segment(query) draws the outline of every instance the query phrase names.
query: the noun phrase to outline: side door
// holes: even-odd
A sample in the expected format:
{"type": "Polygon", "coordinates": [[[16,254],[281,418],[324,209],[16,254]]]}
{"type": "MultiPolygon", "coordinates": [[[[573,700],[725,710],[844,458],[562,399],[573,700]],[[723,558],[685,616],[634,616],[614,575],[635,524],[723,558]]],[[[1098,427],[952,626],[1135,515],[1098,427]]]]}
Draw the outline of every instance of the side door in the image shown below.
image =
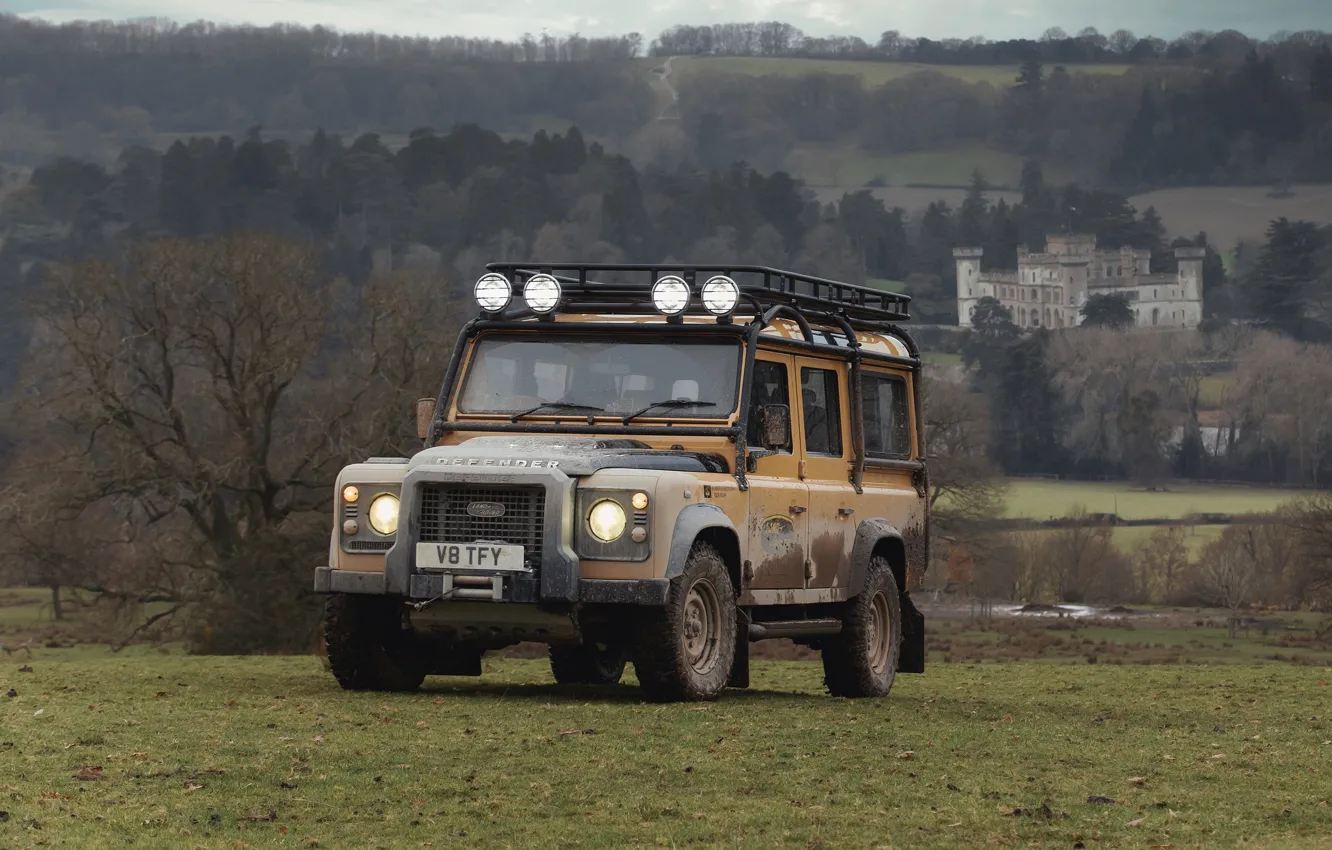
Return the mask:
{"type": "Polygon", "coordinates": [[[806,578],[806,587],[824,589],[847,586],[850,558],[855,539],[857,498],[850,481],[853,453],[849,406],[850,365],[843,361],[801,357],[796,359],[801,400],[798,431],[803,435],[801,474],[810,491],[810,508],[808,515],[809,561],[806,578]]]}
{"type": "Polygon", "coordinates": [[[754,365],[748,436],[750,451],[758,456],[754,472],[748,473],[748,520],[746,524],[747,546],[744,557],[754,572],[748,586],[756,590],[790,590],[804,588],[809,490],[799,476],[797,413],[793,403],[794,371],[793,356],[759,350],[754,365]],[[792,410],[792,440],[787,446],[772,452],[762,452],[758,429],[758,410],[769,404],[785,404],[792,410]]]}

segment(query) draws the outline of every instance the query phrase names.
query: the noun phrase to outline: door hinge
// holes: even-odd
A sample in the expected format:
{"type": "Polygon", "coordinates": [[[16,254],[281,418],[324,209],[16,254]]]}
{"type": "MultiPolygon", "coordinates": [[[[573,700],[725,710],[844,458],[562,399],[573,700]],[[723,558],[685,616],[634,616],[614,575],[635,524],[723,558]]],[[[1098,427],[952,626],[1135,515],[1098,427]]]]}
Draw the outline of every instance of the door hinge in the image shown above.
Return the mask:
{"type": "Polygon", "coordinates": [[[803,459],[798,462],[798,474],[799,478],[803,479],[807,477],[807,461],[803,459]]]}
{"type": "Polygon", "coordinates": [[[811,559],[805,559],[805,578],[807,582],[814,578],[814,566],[811,559]]]}

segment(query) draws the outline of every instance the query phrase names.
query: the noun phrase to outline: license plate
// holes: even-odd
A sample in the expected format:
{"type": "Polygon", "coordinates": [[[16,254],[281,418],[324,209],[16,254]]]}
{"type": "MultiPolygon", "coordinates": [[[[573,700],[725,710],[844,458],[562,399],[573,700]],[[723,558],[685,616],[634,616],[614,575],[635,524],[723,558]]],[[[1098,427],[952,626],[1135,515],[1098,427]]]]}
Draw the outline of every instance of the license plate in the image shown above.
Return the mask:
{"type": "Polygon", "coordinates": [[[517,545],[479,543],[473,544],[417,543],[417,568],[431,570],[452,570],[525,571],[524,547],[517,545]]]}

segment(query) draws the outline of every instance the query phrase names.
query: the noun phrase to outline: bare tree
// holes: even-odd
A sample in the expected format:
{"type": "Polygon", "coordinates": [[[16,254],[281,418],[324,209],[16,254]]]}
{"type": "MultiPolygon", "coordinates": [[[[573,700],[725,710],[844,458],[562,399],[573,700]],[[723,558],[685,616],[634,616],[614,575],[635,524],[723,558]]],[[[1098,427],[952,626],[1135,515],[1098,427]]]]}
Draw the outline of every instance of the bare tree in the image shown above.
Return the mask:
{"type": "Polygon", "coordinates": [[[1111,526],[1095,522],[1081,505],[1076,505],[1065,516],[1066,526],[1048,533],[1045,551],[1052,586],[1062,602],[1079,603],[1099,598],[1106,599],[1128,595],[1130,589],[1111,539],[1111,526]]]}
{"type": "Polygon", "coordinates": [[[48,278],[34,305],[40,343],[24,377],[28,392],[26,418],[45,425],[35,444],[83,495],[45,523],[48,536],[69,512],[114,511],[132,548],[134,568],[108,589],[127,598],[159,597],[189,608],[250,622],[257,640],[284,620],[272,609],[297,597],[305,566],[316,563],[326,542],[326,516],[333,478],[341,465],[370,453],[393,453],[411,436],[410,400],[428,389],[447,356],[447,323],[438,287],[419,277],[401,274],[375,280],[359,291],[322,276],[320,254],[313,248],[261,234],[206,240],[164,239],[133,249],[121,263],[93,262],[59,269],[48,278]]]}
{"type": "Polygon", "coordinates": [[[1203,551],[1199,573],[1199,590],[1207,602],[1229,610],[1228,633],[1233,640],[1238,634],[1239,612],[1252,601],[1256,585],[1256,566],[1250,551],[1223,539],[1212,543],[1203,551]]]}

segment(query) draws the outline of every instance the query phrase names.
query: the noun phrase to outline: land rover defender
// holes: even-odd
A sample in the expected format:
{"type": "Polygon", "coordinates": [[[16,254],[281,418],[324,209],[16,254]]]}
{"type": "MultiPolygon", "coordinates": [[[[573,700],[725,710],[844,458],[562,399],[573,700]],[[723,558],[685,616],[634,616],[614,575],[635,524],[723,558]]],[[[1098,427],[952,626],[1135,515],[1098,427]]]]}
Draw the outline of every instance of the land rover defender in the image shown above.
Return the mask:
{"type": "Polygon", "coordinates": [[[898,672],[924,671],[924,621],[909,597],[928,565],[929,517],[919,401],[920,351],[898,323],[909,319],[907,296],[767,267],[494,263],[473,287],[480,314],[463,329],[437,397],[417,402],[417,428],[424,447],[409,458],[376,458],[344,468],[337,479],[328,565],[315,569],[314,590],[328,595],[324,627],[329,666],[344,689],[411,690],[430,674],[481,675],[481,653],[527,641],[546,643],[553,676],[560,683],[615,683],[629,660],[649,700],[715,699],[726,687],[748,687],[750,641],[785,637],[821,651],[827,691],[846,697],[886,696],[898,672]]]}

